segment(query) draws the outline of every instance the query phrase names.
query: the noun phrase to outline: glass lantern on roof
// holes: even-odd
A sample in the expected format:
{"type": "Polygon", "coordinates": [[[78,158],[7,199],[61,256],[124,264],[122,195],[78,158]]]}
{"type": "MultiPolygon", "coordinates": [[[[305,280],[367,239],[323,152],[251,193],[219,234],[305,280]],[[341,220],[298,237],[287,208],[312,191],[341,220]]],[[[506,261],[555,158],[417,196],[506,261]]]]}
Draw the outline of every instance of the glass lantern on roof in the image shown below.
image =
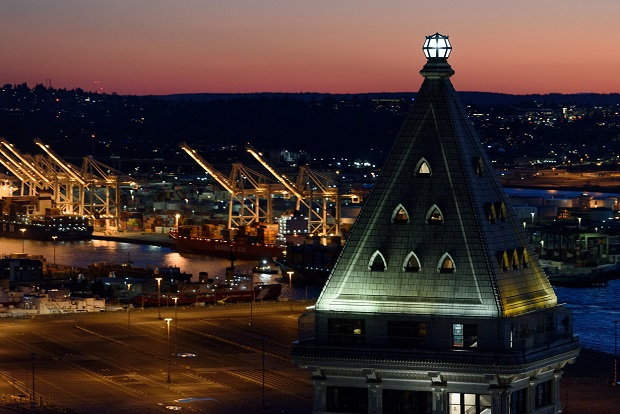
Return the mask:
{"type": "Polygon", "coordinates": [[[448,38],[448,36],[443,35],[436,33],[427,37],[423,46],[423,51],[427,59],[447,59],[451,52],[452,48],[448,38]]]}

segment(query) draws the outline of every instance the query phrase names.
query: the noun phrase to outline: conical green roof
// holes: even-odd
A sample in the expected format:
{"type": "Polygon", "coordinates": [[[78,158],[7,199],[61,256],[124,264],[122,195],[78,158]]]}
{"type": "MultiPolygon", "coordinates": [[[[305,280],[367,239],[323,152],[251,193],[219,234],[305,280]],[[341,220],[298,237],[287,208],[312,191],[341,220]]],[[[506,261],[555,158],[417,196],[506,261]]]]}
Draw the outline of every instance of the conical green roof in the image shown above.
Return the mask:
{"type": "Polygon", "coordinates": [[[316,311],[355,312],[506,317],[557,305],[557,299],[544,272],[535,257],[522,226],[513,210],[462,104],[449,80],[453,72],[445,60],[431,59],[421,72],[425,78],[411,110],[378,179],[316,304],[316,311]]]}

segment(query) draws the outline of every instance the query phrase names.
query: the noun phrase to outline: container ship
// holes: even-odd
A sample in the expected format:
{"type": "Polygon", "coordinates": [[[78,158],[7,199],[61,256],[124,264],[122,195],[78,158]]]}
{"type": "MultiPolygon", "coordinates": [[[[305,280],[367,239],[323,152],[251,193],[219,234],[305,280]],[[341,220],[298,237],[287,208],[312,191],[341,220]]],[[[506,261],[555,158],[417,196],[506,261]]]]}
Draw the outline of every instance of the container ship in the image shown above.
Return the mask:
{"type": "Polygon", "coordinates": [[[38,196],[12,196],[12,187],[6,183],[2,183],[0,190],[0,237],[5,237],[42,240],[76,240],[90,238],[93,231],[93,227],[86,216],[60,214],[60,210],[52,207],[51,193],[42,191],[38,196]]]}
{"type": "MultiPolygon", "coordinates": [[[[206,285],[197,285],[189,284],[179,285],[179,292],[172,295],[177,298],[177,306],[201,305],[210,304],[221,304],[233,302],[264,301],[277,300],[282,292],[282,284],[278,283],[262,284],[255,284],[248,278],[241,276],[237,276],[232,280],[220,282],[215,281],[206,285]]],[[[155,294],[145,294],[134,297],[133,302],[135,306],[156,306],[162,303],[166,303],[167,299],[165,295],[159,297],[155,294]]]]}
{"type": "Polygon", "coordinates": [[[245,260],[256,260],[269,259],[281,256],[286,249],[275,242],[277,235],[277,225],[270,225],[262,224],[255,227],[243,227],[236,231],[231,230],[220,232],[216,225],[205,225],[199,226],[193,225],[179,226],[178,230],[173,230],[169,233],[174,242],[175,249],[180,252],[209,255],[230,258],[245,260]]]}
{"type": "Polygon", "coordinates": [[[321,284],[326,281],[337,260],[341,250],[340,239],[335,237],[327,246],[317,243],[309,243],[293,245],[287,245],[286,250],[286,254],[278,257],[276,262],[282,270],[283,275],[290,271],[294,271],[296,280],[311,284],[321,284]]]}

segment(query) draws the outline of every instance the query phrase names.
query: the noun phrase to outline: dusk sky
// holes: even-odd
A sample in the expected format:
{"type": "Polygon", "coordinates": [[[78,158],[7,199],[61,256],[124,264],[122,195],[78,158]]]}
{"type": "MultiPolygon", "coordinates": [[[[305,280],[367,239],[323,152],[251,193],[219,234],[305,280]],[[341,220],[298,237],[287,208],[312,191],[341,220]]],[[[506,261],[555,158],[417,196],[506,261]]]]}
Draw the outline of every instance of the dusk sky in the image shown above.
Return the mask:
{"type": "Polygon", "coordinates": [[[419,71],[426,61],[421,49],[425,36],[438,32],[449,36],[454,48],[449,60],[456,73],[452,80],[457,90],[499,92],[519,94],[534,93],[620,92],[620,23],[620,0],[526,0],[506,2],[491,0],[448,1],[372,0],[1,0],[0,5],[0,43],[3,49],[0,64],[0,84],[46,84],[49,78],[54,88],[78,88],[137,95],[206,92],[308,92],[351,93],[417,91],[422,81],[419,71]]]}

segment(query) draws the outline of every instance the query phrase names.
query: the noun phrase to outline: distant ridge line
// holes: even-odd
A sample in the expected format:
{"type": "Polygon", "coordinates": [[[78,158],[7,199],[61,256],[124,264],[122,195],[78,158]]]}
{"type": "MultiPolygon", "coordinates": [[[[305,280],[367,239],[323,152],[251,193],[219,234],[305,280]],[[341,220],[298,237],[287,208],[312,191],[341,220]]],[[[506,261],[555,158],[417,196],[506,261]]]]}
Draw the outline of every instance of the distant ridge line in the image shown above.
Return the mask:
{"type": "MultiPolygon", "coordinates": [[[[468,91],[458,93],[464,104],[505,105],[519,104],[530,101],[547,104],[620,104],[620,93],[586,93],[564,94],[557,93],[543,94],[512,94],[489,92],[468,91]]],[[[317,101],[325,98],[350,100],[359,99],[415,99],[416,92],[381,92],[341,94],[306,92],[295,93],[289,92],[257,92],[255,93],[188,93],[165,95],[148,95],[151,97],[169,100],[204,101],[262,98],[298,99],[304,101],[317,101]]]]}

